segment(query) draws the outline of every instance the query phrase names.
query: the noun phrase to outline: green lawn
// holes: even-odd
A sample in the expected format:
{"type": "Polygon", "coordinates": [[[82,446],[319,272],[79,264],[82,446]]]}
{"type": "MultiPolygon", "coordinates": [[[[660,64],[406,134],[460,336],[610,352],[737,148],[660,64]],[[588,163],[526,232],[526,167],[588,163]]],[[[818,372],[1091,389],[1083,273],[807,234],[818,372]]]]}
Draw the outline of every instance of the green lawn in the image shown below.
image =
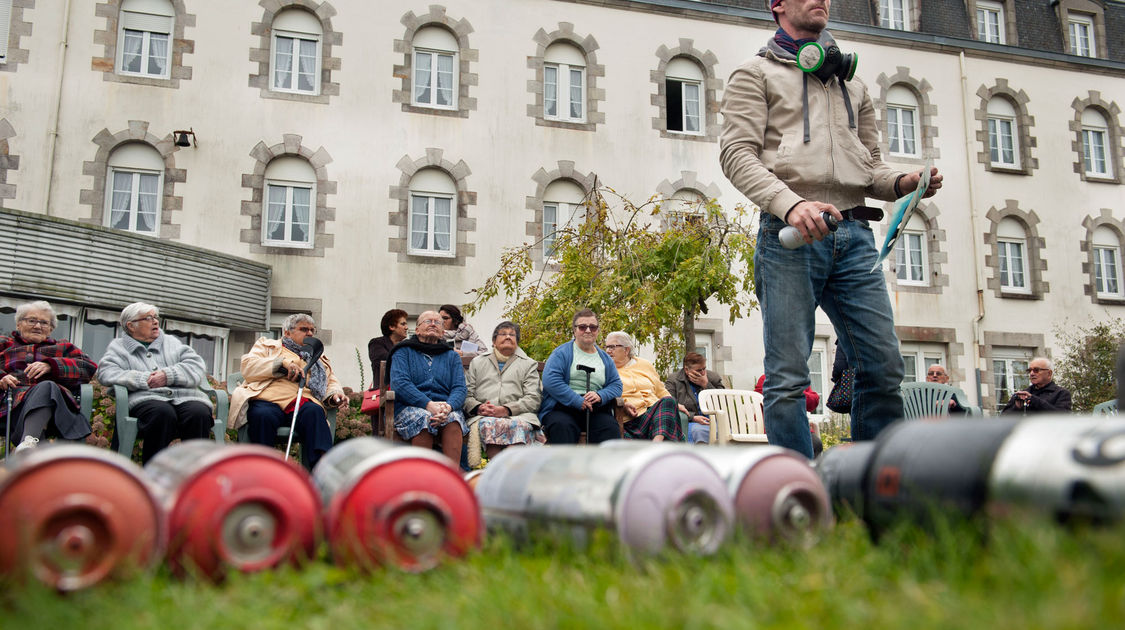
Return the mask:
{"type": "Polygon", "coordinates": [[[63,596],[38,588],[0,585],[0,629],[67,630],[78,628],[284,628],[289,629],[450,628],[787,628],[880,630],[886,628],[985,628],[989,630],[1051,628],[1125,628],[1125,549],[1121,529],[1068,529],[1041,522],[995,524],[984,543],[965,525],[944,528],[938,535],[899,529],[873,545],[862,524],[848,519],[811,550],[766,547],[739,540],[713,558],[663,557],[632,561],[609,543],[585,553],[545,548],[513,551],[504,539],[490,541],[483,551],[420,576],[385,570],[369,575],[319,562],[304,570],[233,576],[221,586],[172,578],[162,571],[153,576],[63,596]]]}

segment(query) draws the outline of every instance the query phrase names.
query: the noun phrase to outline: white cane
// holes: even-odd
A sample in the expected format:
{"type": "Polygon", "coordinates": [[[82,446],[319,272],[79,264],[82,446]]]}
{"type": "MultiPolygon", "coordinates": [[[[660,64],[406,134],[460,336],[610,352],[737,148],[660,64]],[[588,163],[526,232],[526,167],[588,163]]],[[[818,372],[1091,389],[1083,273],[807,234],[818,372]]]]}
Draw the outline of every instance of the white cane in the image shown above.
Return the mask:
{"type": "Polygon", "coordinates": [[[304,348],[308,349],[310,357],[307,362],[305,368],[299,380],[299,387],[297,397],[294,406],[289,435],[284,459],[287,461],[290,453],[296,426],[297,415],[301,405],[303,394],[303,390],[309,374],[313,365],[320,359],[324,349],[322,342],[314,337],[307,337],[305,340],[304,348]]]}

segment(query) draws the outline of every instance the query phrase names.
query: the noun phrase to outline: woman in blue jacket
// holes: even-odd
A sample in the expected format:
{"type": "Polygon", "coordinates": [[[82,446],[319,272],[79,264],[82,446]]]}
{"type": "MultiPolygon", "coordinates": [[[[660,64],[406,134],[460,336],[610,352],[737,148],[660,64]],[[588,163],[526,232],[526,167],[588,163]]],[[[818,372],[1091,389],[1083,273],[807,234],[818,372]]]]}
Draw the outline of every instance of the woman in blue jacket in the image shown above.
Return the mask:
{"type": "Polygon", "coordinates": [[[592,310],[584,309],[577,312],[573,319],[574,339],[559,346],[552,352],[545,365],[542,379],[543,393],[539,416],[549,444],[576,444],[582,431],[588,430],[587,442],[592,444],[621,437],[620,427],[613,414],[614,400],[622,394],[622,384],[613,360],[602,350],[596,346],[599,326],[597,316],[592,310]]]}

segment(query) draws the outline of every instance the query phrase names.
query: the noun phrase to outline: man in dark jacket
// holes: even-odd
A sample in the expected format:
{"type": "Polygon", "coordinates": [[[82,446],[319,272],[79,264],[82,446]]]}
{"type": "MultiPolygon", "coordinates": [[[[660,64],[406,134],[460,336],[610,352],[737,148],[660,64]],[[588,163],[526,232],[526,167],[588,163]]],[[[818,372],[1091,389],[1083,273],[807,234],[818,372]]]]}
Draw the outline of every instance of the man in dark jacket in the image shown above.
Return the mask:
{"type": "Polygon", "coordinates": [[[685,355],[682,369],[671,376],[665,383],[665,387],[676,401],[682,414],[687,414],[689,421],[687,439],[689,443],[707,443],[709,439],[709,418],[700,414],[698,399],[699,392],[705,389],[724,389],[721,378],[717,373],[707,369],[706,360],[700,353],[690,352],[685,355]]]}
{"type": "Polygon", "coordinates": [[[1015,392],[1002,410],[1001,414],[1016,413],[1055,412],[1070,412],[1072,407],[1071,393],[1053,382],[1053,365],[1047,358],[1037,357],[1030,362],[1028,370],[1030,385],[1027,389],[1015,392]]]}

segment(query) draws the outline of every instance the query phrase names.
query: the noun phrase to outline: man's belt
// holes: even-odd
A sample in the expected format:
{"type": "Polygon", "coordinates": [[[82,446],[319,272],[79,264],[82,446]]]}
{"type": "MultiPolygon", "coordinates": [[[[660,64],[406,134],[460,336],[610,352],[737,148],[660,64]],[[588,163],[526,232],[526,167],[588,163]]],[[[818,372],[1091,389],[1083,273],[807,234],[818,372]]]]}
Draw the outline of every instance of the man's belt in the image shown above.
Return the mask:
{"type": "Polygon", "coordinates": [[[883,209],[861,205],[841,211],[844,220],[851,220],[855,219],[860,220],[877,221],[881,221],[884,215],[883,209]]]}

